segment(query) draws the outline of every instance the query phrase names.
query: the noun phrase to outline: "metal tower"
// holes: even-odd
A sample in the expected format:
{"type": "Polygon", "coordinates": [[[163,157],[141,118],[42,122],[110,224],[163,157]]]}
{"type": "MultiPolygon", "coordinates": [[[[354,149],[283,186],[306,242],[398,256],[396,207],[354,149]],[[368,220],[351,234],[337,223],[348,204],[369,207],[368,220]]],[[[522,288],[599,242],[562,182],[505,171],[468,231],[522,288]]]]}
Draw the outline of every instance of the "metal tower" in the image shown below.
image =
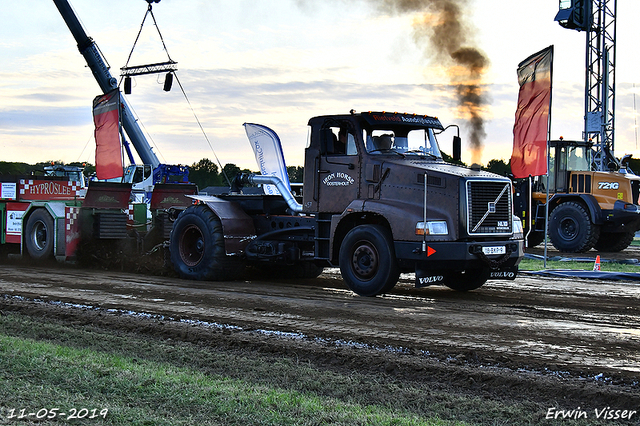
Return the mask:
{"type": "Polygon", "coordinates": [[[616,29],[616,0],[560,0],[560,9],[555,19],[565,28],[586,32],[585,97],[585,104],[584,129],[583,136],[585,141],[592,140],[597,151],[594,160],[594,166],[596,170],[602,171],[617,169],[619,165],[613,154],[615,143],[614,131],[615,127],[615,79],[616,45],[615,41],[616,29]]]}

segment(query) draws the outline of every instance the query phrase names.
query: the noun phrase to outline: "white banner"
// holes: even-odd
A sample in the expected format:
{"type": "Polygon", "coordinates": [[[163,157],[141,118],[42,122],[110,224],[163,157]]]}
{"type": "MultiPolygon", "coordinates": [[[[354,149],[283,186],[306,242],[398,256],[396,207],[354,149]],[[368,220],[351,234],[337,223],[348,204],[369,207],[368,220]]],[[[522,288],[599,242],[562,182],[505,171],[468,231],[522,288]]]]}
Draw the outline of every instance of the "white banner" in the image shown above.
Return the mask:
{"type": "MultiPolygon", "coordinates": [[[[267,127],[259,124],[245,123],[245,129],[253,150],[261,175],[275,176],[281,179],[290,191],[290,185],[280,140],[276,133],[267,127]]],[[[265,194],[274,195],[281,195],[274,185],[263,185],[265,194]]]]}
{"type": "Polygon", "coordinates": [[[15,183],[8,183],[2,182],[0,188],[0,199],[7,200],[5,199],[12,200],[16,200],[17,196],[17,184],[15,183]]]}

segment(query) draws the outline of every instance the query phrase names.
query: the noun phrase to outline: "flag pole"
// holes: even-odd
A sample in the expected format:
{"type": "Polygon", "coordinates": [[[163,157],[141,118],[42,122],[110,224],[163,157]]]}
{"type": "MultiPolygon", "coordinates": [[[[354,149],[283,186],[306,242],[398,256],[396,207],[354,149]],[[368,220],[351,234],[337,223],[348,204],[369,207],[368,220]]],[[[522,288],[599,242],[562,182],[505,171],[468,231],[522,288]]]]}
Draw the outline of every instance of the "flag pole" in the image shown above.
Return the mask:
{"type": "Polygon", "coordinates": [[[550,147],[551,119],[552,115],[551,112],[552,102],[553,70],[554,45],[551,45],[550,78],[549,108],[548,121],[547,144],[546,148],[547,156],[547,177],[546,192],[545,215],[545,230],[544,235],[545,239],[544,252],[544,269],[547,269],[548,246],[549,211],[550,177],[550,147]]]}

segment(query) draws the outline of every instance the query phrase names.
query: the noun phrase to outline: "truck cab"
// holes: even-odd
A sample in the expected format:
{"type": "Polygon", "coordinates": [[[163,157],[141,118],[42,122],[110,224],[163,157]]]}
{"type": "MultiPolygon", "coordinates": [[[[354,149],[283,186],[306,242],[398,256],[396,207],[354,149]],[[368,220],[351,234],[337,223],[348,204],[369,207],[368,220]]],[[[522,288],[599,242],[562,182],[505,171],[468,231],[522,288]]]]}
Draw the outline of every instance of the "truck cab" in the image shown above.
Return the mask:
{"type": "Polygon", "coordinates": [[[512,215],[512,190],[510,180],[487,172],[456,166],[443,160],[436,136],[445,129],[437,118],[428,116],[380,112],[366,112],[358,114],[316,117],[309,120],[310,138],[305,155],[304,195],[302,207],[305,213],[317,215],[316,256],[340,267],[354,291],[363,294],[384,292],[397,281],[400,272],[416,272],[416,285],[443,284],[458,290],[468,290],[480,287],[488,278],[514,278],[523,253],[522,236],[514,229],[520,229],[520,221],[512,215]],[[387,275],[375,283],[378,270],[387,275]]]}

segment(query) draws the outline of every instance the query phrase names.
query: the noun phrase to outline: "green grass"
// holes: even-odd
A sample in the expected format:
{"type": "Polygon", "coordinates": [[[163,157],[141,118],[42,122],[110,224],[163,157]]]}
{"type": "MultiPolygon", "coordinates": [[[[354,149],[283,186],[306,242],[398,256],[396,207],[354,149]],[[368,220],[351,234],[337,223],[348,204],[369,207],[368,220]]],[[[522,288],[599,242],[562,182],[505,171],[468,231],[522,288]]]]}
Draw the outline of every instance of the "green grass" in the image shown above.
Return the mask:
{"type": "MultiPolygon", "coordinates": [[[[132,341],[126,336],[111,336],[100,333],[70,330],[63,326],[48,326],[16,315],[0,316],[0,424],[5,424],[12,408],[17,416],[23,408],[26,413],[55,408],[65,413],[86,408],[94,419],[74,420],[71,424],[112,425],[325,425],[463,425],[467,423],[440,420],[437,415],[424,415],[390,405],[367,404],[275,385],[267,377],[244,380],[237,377],[237,368],[248,361],[233,359],[223,354],[209,353],[187,345],[132,341]],[[208,358],[214,366],[211,372],[201,364],[208,358]],[[98,415],[105,407],[109,411],[104,419],[98,415]],[[219,374],[227,368],[230,375],[219,374]]],[[[304,366],[290,366],[318,383],[313,386],[322,387],[323,378],[304,366]]],[[[261,366],[260,375],[281,374],[282,365],[273,364],[261,366]]],[[[51,420],[47,424],[67,424],[66,418],[59,418],[55,421],[51,420]]],[[[251,378],[251,368],[245,365],[247,375],[251,378]]]]}
{"type": "MultiPolygon", "coordinates": [[[[546,269],[561,269],[584,270],[593,270],[594,262],[559,261],[547,261],[546,269]]],[[[636,272],[640,273],[640,264],[636,265],[611,262],[601,262],[601,270],[611,272],[636,272]]],[[[545,269],[543,260],[525,258],[520,262],[519,269],[522,271],[537,271],[545,269]]],[[[585,255],[585,257],[595,257],[590,255],[585,255]]]]}
{"type": "Polygon", "coordinates": [[[264,425],[306,424],[439,425],[450,424],[436,419],[421,419],[416,415],[396,413],[380,407],[348,404],[332,399],[264,386],[257,386],[238,380],[208,375],[192,369],[87,350],[4,336],[0,340],[0,352],[3,358],[4,394],[3,405],[7,408],[23,408],[35,412],[42,408],[58,407],[67,414],[71,408],[101,411],[108,408],[104,424],[149,425],[241,424],[264,425]]]}

